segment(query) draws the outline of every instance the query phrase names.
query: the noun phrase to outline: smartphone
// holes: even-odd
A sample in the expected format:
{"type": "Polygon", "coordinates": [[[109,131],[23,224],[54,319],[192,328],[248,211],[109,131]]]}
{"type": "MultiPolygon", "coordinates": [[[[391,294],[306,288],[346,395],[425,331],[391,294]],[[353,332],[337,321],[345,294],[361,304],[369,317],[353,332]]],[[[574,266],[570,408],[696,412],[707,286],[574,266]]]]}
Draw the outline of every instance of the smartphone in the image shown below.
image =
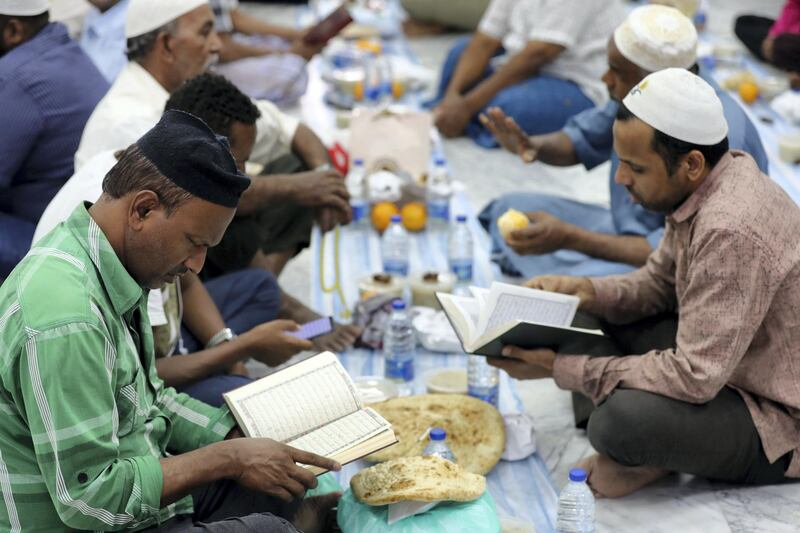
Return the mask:
{"type": "Polygon", "coordinates": [[[322,335],[329,333],[333,330],[333,323],[331,317],[324,317],[301,325],[297,331],[287,332],[287,334],[305,340],[310,340],[322,335]]]}

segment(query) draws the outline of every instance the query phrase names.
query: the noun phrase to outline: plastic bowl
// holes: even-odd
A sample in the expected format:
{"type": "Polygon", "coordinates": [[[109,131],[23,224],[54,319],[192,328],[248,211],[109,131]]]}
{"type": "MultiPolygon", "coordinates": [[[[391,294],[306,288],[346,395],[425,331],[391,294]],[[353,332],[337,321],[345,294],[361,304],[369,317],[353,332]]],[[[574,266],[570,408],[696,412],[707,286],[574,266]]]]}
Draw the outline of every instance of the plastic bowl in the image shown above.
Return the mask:
{"type": "Polygon", "coordinates": [[[397,397],[399,393],[397,385],[391,381],[379,376],[362,376],[353,379],[354,384],[359,394],[362,403],[367,404],[373,404],[397,397]]]}
{"type": "Polygon", "coordinates": [[[468,389],[467,382],[467,371],[464,369],[443,368],[430,371],[425,375],[425,380],[427,392],[431,393],[446,394],[467,394],[468,389]]]}

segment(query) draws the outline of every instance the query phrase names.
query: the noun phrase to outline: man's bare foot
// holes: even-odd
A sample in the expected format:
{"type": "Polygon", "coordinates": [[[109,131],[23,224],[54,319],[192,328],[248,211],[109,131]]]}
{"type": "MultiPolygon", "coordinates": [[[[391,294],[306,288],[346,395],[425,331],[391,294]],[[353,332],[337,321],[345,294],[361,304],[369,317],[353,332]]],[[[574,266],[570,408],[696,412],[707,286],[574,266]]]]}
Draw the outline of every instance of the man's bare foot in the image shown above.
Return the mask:
{"type": "Polygon", "coordinates": [[[323,351],[329,351],[340,352],[344,351],[352,346],[362,333],[363,329],[357,326],[351,325],[345,325],[336,323],[332,332],[326,335],[319,337],[313,341],[316,348],[323,351]]]}
{"type": "Polygon", "coordinates": [[[651,467],[627,467],[619,464],[607,457],[600,454],[596,454],[578,463],[576,467],[583,468],[587,473],[588,477],[587,481],[595,496],[601,498],[619,498],[632,493],[652,483],[668,474],[667,470],[651,467]]]}
{"type": "Polygon", "coordinates": [[[304,500],[300,505],[292,522],[296,529],[304,533],[324,533],[332,530],[332,523],[329,523],[332,509],[336,506],[341,494],[339,493],[332,493],[319,496],[311,497],[304,500]]]}

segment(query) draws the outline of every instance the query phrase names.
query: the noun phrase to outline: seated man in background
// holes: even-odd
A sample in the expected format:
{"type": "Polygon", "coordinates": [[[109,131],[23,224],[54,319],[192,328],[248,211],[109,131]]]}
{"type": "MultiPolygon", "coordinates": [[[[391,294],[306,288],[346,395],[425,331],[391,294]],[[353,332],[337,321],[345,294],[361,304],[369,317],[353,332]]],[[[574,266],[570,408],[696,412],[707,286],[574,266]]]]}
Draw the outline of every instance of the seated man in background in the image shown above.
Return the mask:
{"type": "Polygon", "coordinates": [[[47,0],[14,1],[0,0],[0,283],[30,248],[36,223],[48,203],[73,172],[73,158],[83,128],[92,111],[108,89],[108,84],[75,42],[71,40],[64,25],[49,22],[49,4],[47,0]]]}
{"type": "Polygon", "coordinates": [[[307,64],[325,45],[308,45],[303,40],[303,31],[270,24],[241,10],[238,0],[210,0],[215,16],[216,28],[221,40],[219,63],[213,69],[228,78],[244,92],[253,98],[269,100],[280,106],[287,106],[297,102],[306,90],[308,82],[307,64]]]}
{"type": "MultiPolygon", "coordinates": [[[[350,220],[349,198],[342,175],[330,169],[327,149],[308,127],[278,110],[274,104],[261,100],[255,102],[261,115],[256,124],[256,139],[251,155],[252,162],[270,165],[271,175],[254,177],[221,244],[209,251],[208,278],[250,267],[266,269],[278,277],[288,261],[308,245],[314,219],[324,232],[350,220]],[[277,167],[282,160],[287,173],[278,173],[277,167]],[[302,167],[315,170],[299,173],[302,167]]],[[[92,156],[104,151],[125,149],[158,121],[171,94],[186,81],[204,72],[220,50],[220,41],[214,29],[213,13],[206,0],[172,0],[168,5],[156,0],[130,0],[126,25],[129,62],[87,122],[76,158],[78,171],[92,156]]],[[[360,330],[351,326],[337,325],[335,332],[317,340],[316,346],[321,349],[343,350],[357,338],[360,330]]],[[[281,316],[302,323],[318,316],[286,293],[281,294],[281,316]]]]}
{"type": "MultiPolygon", "coordinates": [[[[195,273],[188,272],[174,283],[165,284],[160,290],[151,291],[148,301],[148,316],[153,329],[157,373],[166,384],[214,406],[222,405],[224,393],[250,382],[244,363],[251,357],[270,366],[278,366],[300,351],[313,349],[313,344],[285,334],[297,326],[291,321],[273,321],[278,315],[281,298],[279,286],[271,273],[261,269],[245,269],[220,276],[203,284],[195,273]]],[[[170,97],[165,109],[189,111],[209,125],[215,133],[228,138],[233,156],[241,172],[252,150],[256,122],[260,114],[255,104],[228,81],[207,72],[187,82],[170,97]]],[[[38,225],[34,238],[36,242],[69,217],[75,207],[85,201],[94,201],[101,196],[103,179],[125,153],[109,151],[97,155],[70,179],[49,204],[38,225]]]]}
{"type": "Polygon", "coordinates": [[[110,83],[114,82],[127,63],[125,31],[124,30],[129,0],[87,0],[94,6],[86,15],[80,39],[80,45],[95,64],[103,75],[110,83]]]}
{"type": "Polygon", "coordinates": [[[39,241],[0,289],[0,343],[4,347],[0,384],[0,438],[4,476],[0,531],[111,530],[189,531],[203,521],[203,531],[319,531],[321,518],[335,503],[335,495],[301,502],[306,489],[318,485],[315,476],[296,462],[338,471],[336,462],[266,439],[243,438],[228,408],[214,408],[165,386],[156,374],[152,336],[146,313],[146,289],[156,289],[189,271],[199,273],[208,248],[221,239],[227,225],[233,219],[238,199],[251,181],[238,170],[226,140],[215,135],[199,118],[173,110],[131,147],[104,180],[102,197],[94,204],[79,204],[68,220],[39,241]]]}
{"type": "Polygon", "coordinates": [[[519,379],[553,377],[559,387],[587,395],[598,406],[588,417],[588,437],[598,454],[584,462],[593,492],[604,497],[622,497],[673,471],[734,483],[777,483],[800,476],[800,368],[796,363],[800,337],[800,247],[800,210],[778,185],[760,171],[751,156],[738,150],[728,151],[727,127],[721,103],[710,85],[685,69],[668,69],[649,75],[624,98],[613,127],[614,146],[621,162],[615,178],[640,204],[667,216],[665,236],[644,267],[629,274],[600,278],[549,276],[531,279],[528,286],[579,296],[581,309],[607,322],[605,330],[610,337],[591,347],[592,356],[558,355],[549,350],[525,350],[506,345],[502,357],[488,361],[519,379]]]}
{"type": "Polygon", "coordinates": [[[528,134],[543,134],[561,129],[568,118],[588,108],[605,103],[606,96],[599,79],[603,69],[603,44],[624,17],[624,11],[619,0],[492,0],[475,34],[459,42],[450,52],[444,66],[434,114],[436,127],[447,137],[457,137],[465,134],[482,146],[489,147],[496,146],[496,140],[477,118],[486,108],[496,106],[515,119],[528,134]]]}
{"type": "MultiPolygon", "coordinates": [[[[657,248],[663,234],[664,214],[650,212],[633,200],[625,187],[615,182],[619,159],[613,149],[612,127],[621,99],[649,73],[671,67],[696,70],[697,33],[691,21],[674,8],[657,5],[636,8],[612,35],[607,47],[608,69],[603,78],[612,99],[605,107],[588,110],[570,119],[564,129],[553,134],[529,137],[501,110],[490,110],[482,119],[507,149],[529,163],[536,161],[559,166],[583,164],[588,170],[611,159],[609,182],[611,209],[543,194],[515,193],[505,195],[490,203],[479,216],[481,223],[491,233],[494,258],[507,273],[528,277],[545,274],[602,275],[628,272],[644,264],[653,250],[657,248]],[[507,241],[499,231],[496,220],[510,208],[525,212],[532,223],[527,227],[513,232],[507,241]]],[[[709,73],[699,70],[699,75],[713,87],[721,100],[730,129],[729,145],[752,155],[762,172],[768,173],[768,160],[757,130],[737,103],[713,81],[709,73]]]]}

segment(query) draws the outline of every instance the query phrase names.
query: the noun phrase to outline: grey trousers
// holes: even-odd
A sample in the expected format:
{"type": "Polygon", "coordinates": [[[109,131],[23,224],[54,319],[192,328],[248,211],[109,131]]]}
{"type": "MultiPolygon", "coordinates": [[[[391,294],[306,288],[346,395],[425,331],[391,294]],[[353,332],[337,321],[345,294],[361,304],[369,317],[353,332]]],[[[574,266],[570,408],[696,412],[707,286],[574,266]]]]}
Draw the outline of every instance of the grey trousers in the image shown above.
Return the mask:
{"type": "MultiPolygon", "coordinates": [[[[630,389],[618,389],[596,408],[585,396],[574,394],[573,399],[577,426],[588,421],[587,432],[592,446],[600,453],[625,466],[650,466],[731,483],[770,484],[786,481],[785,472],[792,458],[791,451],[770,465],[746,404],[735,390],[725,386],[714,399],[703,405],[692,404],[645,391],[630,389]]],[[[662,315],[626,326],[600,325],[610,338],[609,342],[595,346],[590,351],[591,356],[643,354],[653,349],[664,349],[675,346],[678,318],[674,315],[662,315]]]]}
{"type": "Polygon", "coordinates": [[[272,532],[279,533],[298,533],[297,529],[283,517],[294,517],[299,500],[292,504],[288,504],[264,494],[244,488],[234,482],[225,480],[213,483],[192,492],[195,510],[192,516],[180,515],[160,525],[143,531],[173,533],[198,533],[202,532],[215,533],[272,532]]]}

